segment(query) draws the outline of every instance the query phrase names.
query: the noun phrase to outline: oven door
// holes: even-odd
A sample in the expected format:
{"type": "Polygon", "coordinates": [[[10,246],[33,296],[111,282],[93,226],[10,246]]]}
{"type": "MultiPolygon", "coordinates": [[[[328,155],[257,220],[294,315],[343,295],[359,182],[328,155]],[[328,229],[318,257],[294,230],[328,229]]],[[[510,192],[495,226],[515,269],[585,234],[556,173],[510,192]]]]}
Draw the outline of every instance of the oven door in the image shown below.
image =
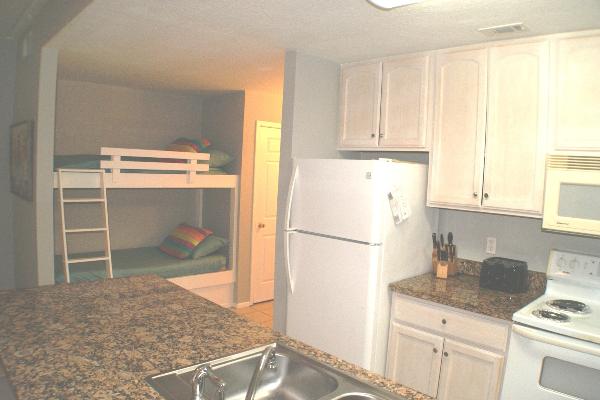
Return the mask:
{"type": "Polygon", "coordinates": [[[600,380],[600,345],[516,324],[513,324],[501,400],[516,400],[520,399],[535,400],[556,400],[573,399],[600,400],[600,391],[598,387],[600,380]]]}

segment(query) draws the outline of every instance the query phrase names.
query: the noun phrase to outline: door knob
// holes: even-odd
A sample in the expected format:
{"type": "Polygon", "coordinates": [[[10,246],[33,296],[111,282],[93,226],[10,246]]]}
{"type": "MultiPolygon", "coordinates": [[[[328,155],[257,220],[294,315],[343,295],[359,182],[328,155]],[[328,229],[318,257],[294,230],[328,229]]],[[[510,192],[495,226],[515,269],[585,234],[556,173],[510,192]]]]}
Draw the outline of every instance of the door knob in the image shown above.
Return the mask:
{"type": "Polygon", "coordinates": [[[261,229],[265,227],[265,224],[263,223],[259,223],[258,226],[259,229],[261,229]]]}

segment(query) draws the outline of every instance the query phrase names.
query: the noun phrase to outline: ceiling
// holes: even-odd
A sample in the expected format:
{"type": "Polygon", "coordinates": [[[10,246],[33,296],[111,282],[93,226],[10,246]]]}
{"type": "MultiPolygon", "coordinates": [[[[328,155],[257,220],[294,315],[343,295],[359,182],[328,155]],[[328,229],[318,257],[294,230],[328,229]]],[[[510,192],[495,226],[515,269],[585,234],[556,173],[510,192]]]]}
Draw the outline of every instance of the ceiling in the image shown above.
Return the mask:
{"type": "Polygon", "coordinates": [[[500,39],[596,28],[600,28],[600,0],[425,0],[421,3],[386,11],[374,7],[364,0],[173,0],[95,0],[51,41],[49,45],[60,48],[60,75],[65,78],[176,90],[229,90],[250,89],[270,91],[281,91],[285,49],[293,49],[340,63],[396,54],[482,42],[491,39],[476,31],[482,27],[522,21],[530,30],[522,33],[503,35],[500,39]]]}

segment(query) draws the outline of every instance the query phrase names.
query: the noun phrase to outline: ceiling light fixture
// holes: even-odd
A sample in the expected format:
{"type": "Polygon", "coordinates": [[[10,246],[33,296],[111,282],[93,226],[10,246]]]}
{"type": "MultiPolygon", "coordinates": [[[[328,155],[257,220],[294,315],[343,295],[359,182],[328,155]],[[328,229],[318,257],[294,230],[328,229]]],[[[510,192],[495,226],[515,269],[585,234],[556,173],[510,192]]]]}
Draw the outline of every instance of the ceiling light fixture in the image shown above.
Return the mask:
{"type": "Polygon", "coordinates": [[[422,0],[366,0],[368,1],[374,5],[379,8],[386,9],[391,9],[417,3],[422,0]]]}

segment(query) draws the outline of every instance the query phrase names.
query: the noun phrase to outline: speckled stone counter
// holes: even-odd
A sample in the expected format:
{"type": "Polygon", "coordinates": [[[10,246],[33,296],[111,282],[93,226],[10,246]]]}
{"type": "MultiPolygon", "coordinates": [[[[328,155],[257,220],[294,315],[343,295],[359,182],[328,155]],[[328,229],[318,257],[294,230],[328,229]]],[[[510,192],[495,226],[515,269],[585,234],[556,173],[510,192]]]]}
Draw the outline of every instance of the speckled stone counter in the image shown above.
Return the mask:
{"type": "Polygon", "coordinates": [[[394,292],[480,314],[508,321],[512,321],[512,314],[544,293],[545,289],[545,274],[530,271],[530,283],[528,292],[517,294],[513,294],[481,288],[479,286],[479,276],[461,274],[445,279],[439,279],[430,273],[392,283],[389,288],[394,292]]]}
{"type": "Polygon", "coordinates": [[[149,375],[224,356],[276,341],[284,343],[333,366],[412,400],[429,400],[429,397],[397,384],[296,341],[268,330],[158,277],[146,276],[68,285],[60,285],[17,291],[0,291],[0,357],[18,399],[160,399],[158,393],[145,383],[144,378],[149,375]]]}

